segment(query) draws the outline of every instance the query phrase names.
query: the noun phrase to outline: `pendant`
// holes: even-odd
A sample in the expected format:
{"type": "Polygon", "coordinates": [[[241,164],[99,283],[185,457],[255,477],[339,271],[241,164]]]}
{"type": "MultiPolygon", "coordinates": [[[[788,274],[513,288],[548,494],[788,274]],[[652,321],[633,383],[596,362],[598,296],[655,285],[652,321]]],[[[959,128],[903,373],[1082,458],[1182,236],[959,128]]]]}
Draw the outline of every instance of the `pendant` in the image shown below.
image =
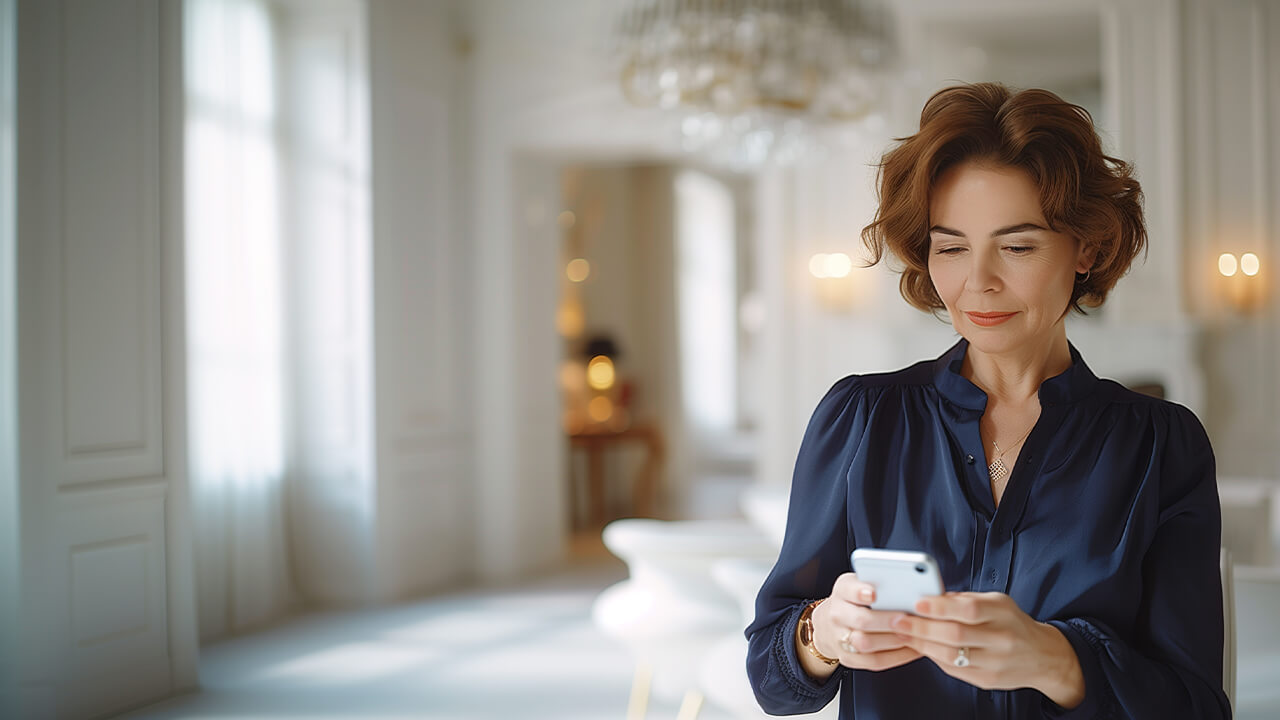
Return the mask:
{"type": "Polygon", "coordinates": [[[1007,469],[1001,458],[999,456],[989,464],[989,474],[992,480],[996,482],[1001,482],[1008,473],[1007,469]]]}

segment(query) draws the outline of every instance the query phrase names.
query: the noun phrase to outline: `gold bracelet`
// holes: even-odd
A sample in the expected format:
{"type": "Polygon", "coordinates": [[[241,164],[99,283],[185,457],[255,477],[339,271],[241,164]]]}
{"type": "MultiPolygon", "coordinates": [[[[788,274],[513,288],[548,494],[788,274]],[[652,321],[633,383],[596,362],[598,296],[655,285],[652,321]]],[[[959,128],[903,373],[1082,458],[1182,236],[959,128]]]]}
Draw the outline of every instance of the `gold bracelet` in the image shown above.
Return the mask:
{"type": "Polygon", "coordinates": [[[814,629],[812,621],[812,614],[816,607],[823,602],[826,598],[812,601],[801,613],[798,626],[798,637],[801,645],[815,658],[829,666],[838,664],[839,660],[826,657],[816,647],[814,643],[814,629]]]}

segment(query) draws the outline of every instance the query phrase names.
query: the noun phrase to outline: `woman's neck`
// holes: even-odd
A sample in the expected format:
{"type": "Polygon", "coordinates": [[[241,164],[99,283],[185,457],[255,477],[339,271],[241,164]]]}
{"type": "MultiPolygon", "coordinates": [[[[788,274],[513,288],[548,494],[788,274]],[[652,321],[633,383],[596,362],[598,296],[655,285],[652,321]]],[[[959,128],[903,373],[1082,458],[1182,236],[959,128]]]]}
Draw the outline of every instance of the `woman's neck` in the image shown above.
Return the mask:
{"type": "Polygon", "coordinates": [[[995,354],[982,352],[970,343],[960,373],[988,394],[989,402],[994,399],[1002,404],[1020,404],[1037,396],[1039,388],[1044,381],[1067,370],[1072,363],[1068,341],[1064,329],[1050,343],[1033,346],[1013,352],[995,354]]]}

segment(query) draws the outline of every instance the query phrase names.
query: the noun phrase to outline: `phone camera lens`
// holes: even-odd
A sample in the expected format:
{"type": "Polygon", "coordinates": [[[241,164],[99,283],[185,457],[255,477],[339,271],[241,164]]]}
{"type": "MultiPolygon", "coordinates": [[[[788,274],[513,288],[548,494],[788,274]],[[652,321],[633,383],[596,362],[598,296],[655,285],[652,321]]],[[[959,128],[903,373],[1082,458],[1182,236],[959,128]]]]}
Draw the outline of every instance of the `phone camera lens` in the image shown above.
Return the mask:
{"type": "Polygon", "coordinates": [[[916,564],[914,567],[915,571],[922,574],[926,572],[926,567],[922,564],[916,564]]]}

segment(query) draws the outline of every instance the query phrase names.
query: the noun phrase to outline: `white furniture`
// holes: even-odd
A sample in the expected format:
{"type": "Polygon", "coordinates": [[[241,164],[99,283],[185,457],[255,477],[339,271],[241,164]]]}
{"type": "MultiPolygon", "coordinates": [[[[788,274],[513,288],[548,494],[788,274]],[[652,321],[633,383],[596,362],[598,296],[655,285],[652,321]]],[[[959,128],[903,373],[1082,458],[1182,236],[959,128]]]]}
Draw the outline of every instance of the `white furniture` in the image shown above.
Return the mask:
{"type": "Polygon", "coordinates": [[[1280,659],[1280,568],[1235,565],[1233,573],[1234,625],[1241,629],[1234,642],[1236,660],[1233,705],[1234,716],[1243,720],[1259,720],[1280,717],[1280,659]]]}
{"type": "MultiPolygon", "coordinates": [[[[739,719],[761,720],[772,717],[761,710],[756,700],[745,670],[745,662],[748,645],[743,630],[754,618],[756,594],[772,567],[773,561],[735,559],[720,560],[712,566],[712,577],[737,603],[740,613],[740,627],[716,641],[704,656],[699,675],[699,685],[709,701],[731,712],[739,719]]],[[[839,702],[832,702],[820,712],[798,716],[804,718],[834,719],[838,716],[839,702]]]]}
{"type": "Polygon", "coordinates": [[[646,519],[622,519],[609,524],[602,533],[606,547],[628,564],[630,578],[605,589],[593,604],[593,621],[604,632],[625,644],[637,662],[639,680],[651,668],[651,687],[654,695],[673,701],[696,694],[699,702],[698,674],[705,652],[730,632],[741,632],[741,613],[731,596],[712,579],[711,568],[716,562],[730,557],[771,564],[777,553],[776,546],[754,527],[742,522],[669,522],[646,519]]]}
{"type": "Polygon", "coordinates": [[[789,501],[790,486],[757,485],[744,489],[740,499],[740,506],[745,517],[758,528],[780,549],[784,539],[789,501]]]}
{"type": "Polygon", "coordinates": [[[1218,484],[1222,518],[1222,545],[1231,552],[1233,562],[1238,565],[1259,566],[1271,566],[1277,558],[1277,526],[1275,515],[1280,509],[1280,503],[1275,502],[1279,486],[1275,481],[1265,479],[1220,477],[1218,484]]]}

